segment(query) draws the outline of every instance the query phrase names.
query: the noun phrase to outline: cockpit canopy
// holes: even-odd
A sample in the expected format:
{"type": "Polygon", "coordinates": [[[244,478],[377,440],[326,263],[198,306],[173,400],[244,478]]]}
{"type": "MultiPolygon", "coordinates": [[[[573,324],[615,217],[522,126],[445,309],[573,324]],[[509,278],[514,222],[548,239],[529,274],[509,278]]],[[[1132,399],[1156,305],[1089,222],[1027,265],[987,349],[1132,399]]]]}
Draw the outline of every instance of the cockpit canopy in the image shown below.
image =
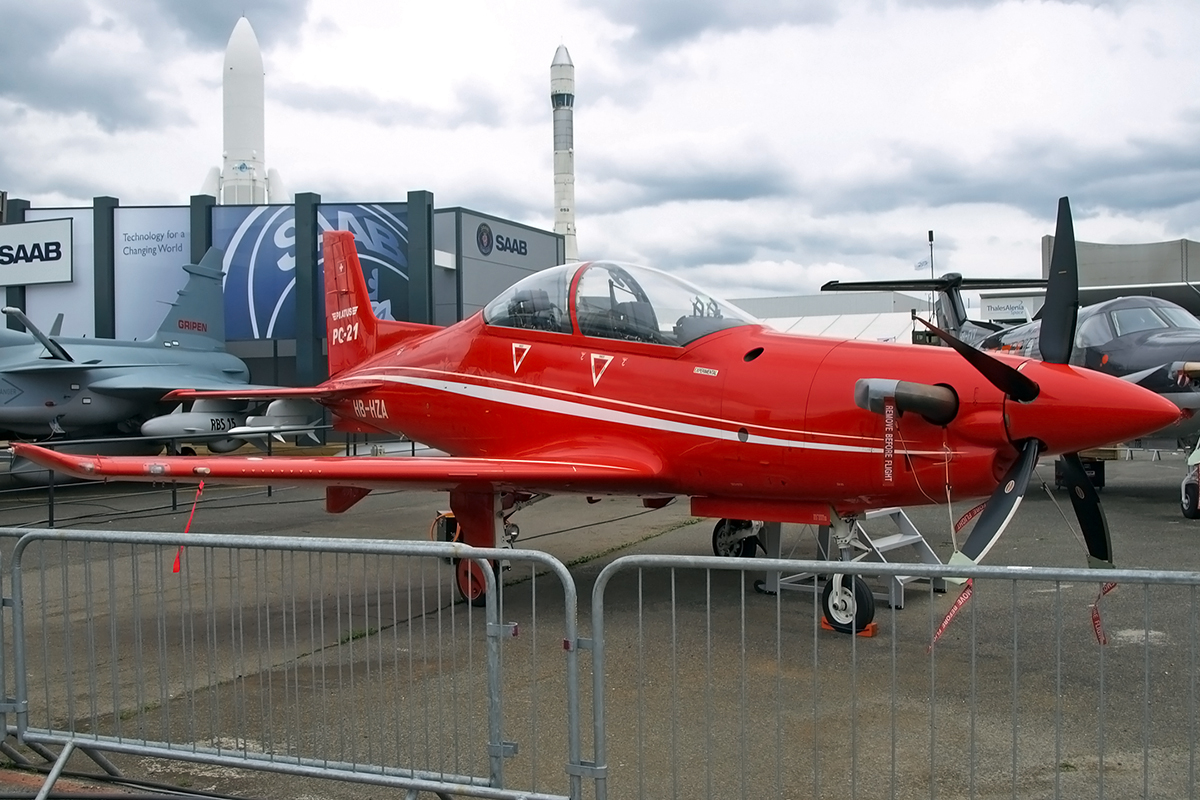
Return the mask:
{"type": "Polygon", "coordinates": [[[488,325],[566,333],[578,332],[587,336],[677,346],[682,346],[711,333],[731,327],[760,323],[748,314],[678,278],[653,269],[612,262],[590,262],[558,266],[537,272],[518,282],[489,303],[484,310],[484,320],[488,325]],[[567,302],[574,286],[573,302],[567,302]]]}
{"type": "Polygon", "coordinates": [[[1076,348],[1099,347],[1118,337],[1144,331],[1154,331],[1174,329],[1200,330],[1200,321],[1185,309],[1171,302],[1153,297],[1140,296],[1120,298],[1092,306],[1081,312],[1077,331],[1076,348]]]}

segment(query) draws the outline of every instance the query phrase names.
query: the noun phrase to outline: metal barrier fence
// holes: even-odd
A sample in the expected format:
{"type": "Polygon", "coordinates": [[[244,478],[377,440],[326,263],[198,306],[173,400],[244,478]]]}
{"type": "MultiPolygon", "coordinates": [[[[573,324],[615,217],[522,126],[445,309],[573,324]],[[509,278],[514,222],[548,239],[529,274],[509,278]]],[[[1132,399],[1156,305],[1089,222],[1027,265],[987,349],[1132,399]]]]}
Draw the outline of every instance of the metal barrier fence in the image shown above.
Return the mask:
{"type": "Polygon", "coordinates": [[[12,651],[15,663],[16,731],[20,742],[64,745],[60,765],[74,749],[256,769],[309,778],[332,778],[426,792],[494,798],[555,798],[580,796],[579,685],[577,671],[576,633],[576,590],[564,566],[542,552],[479,550],[448,543],[83,531],[24,531],[12,554],[12,651]],[[512,567],[499,591],[489,569],[486,609],[456,602],[452,572],[440,562],[469,556],[477,558],[504,558],[512,567]],[[549,645],[539,633],[538,609],[562,628],[549,645]],[[501,622],[505,603],[520,605],[520,628],[501,622]]]}
{"type": "MultiPolygon", "coordinates": [[[[893,575],[972,577],[971,593],[934,644],[949,611],[961,601],[960,586],[942,594],[914,592],[904,610],[879,608],[873,638],[833,633],[822,628],[818,606],[789,593],[771,597],[755,592],[752,579],[766,566],[762,560],[632,555],[609,564],[598,576],[592,598],[596,761],[601,767],[596,797],[611,797],[863,797],[1197,797],[1197,672],[1200,634],[1199,573],[895,565],[838,565],[838,570],[885,582],[893,575]],[[1100,598],[1101,578],[1118,586],[1100,598]]],[[[783,571],[829,573],[830,562],[782,561],[783,571]]]]}
{"type": "Polygon", "coordinates": [[[445,796],[554,798],[613,797],[1196,797],[1197,721],[1200,716],[1200,573],[1067,570],[854,563],[837,569],[884,583],[893,575],[972,577],[971,598],[944,624],[963,595],[910,589],[904,610],[879,608],[874,637],[847,636],[822,629],[818,604],[792,592],[769,597],[753,589],[764,568],[829,574],[830,562],[661,556],[621,557],[600,571],[592,592],[590,640],[576,631],[576,584],[556,559],[534,551],[476,550],[445,543],[70,531],[0,531],[0,538],[23,534],[12,551],[12,626],[0,630],[14,665],[16,730],[24,743],[62,745],[60,765],[73,750],[266,770],[279,775],[370,783],[445,796]],[[470,555],[512,562],[484,610],[455,602],[452,573],[441,561],[470,555]],[[578,683],[580,649],[593,657],[591,685],[578,683]],[[1118,584],[1102,597],[1100,578],[1118,584]]]}

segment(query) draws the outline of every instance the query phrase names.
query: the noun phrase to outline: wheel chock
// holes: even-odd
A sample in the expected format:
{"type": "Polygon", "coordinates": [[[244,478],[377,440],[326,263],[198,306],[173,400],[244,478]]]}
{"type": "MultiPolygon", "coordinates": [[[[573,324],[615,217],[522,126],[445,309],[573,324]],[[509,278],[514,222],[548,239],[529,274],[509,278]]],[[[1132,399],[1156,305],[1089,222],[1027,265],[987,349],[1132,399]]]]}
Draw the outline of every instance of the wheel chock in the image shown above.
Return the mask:
{"type": "MultiPolygon", "coordinates": [[[[876,622],[872,621],[865,626],[862,630],[858,631],[855,635],[866,638],[874,637],[878,631],[878,626],[876,622]]],[[[829,624],[823,614],[820,620],[820,627],[824,630],[843,633],[845,631],[840,631],[829,624]]]]}

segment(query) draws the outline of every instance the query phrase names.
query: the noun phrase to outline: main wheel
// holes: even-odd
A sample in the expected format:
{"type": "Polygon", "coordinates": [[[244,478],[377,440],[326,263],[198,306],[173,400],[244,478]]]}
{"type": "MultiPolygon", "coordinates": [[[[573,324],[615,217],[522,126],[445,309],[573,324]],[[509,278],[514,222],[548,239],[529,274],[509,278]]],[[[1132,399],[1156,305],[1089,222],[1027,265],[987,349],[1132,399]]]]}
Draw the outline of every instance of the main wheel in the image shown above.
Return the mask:
{"type": "Polygon", "coordinates": [[[1184,517],[1190,519],[1195,519],[1200,518],[1200,485],[1193,482],[1185,482],[1182,487],[1181,506],[1181,510],[1184,517]]]}
{"type": "Polygon", "coordinates": [[[712,538],[712,547],[715,555],[721,557],[753,557],[759,540],[754,536],[745,536],[745,531],[753,526],[752,521],[740,520],[719,519],[714,528],[712,538]]]}
{"type": "MultiPolygon", "coordinates": [[[[484,607],[486,603],[486,579],[478,562],[473,559],[458,559],[455,565],[456,588],[461,598],[465,600],[474,607],[484,607]]],[[[496,578],[496,585],[499,586],[499,572],[498,567],[494,562],[488,561],[496,578]]]]}
{"type": "Polygon", "coordinates": [[[873,594],[861,577],[854,575],[841,575],[840,587],[835,591],[835,576],[827,580],[822,595],[822,608],[827,621],[835,630],[846,633],[854,633],[862,631],[873,620],[875,609],[873,594]]]}

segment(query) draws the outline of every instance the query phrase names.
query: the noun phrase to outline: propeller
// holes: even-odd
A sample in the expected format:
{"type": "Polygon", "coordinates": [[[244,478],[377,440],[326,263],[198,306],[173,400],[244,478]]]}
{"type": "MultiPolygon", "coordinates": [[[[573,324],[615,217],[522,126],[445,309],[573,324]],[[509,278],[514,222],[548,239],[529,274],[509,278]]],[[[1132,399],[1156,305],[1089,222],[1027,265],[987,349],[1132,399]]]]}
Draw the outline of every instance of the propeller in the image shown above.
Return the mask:
{"type": "Polygon", "coordinates": [[[1050,266],[1050,273],[1039,336],[1039,347],[1043,361],[1049,363],[1068,364],[1072,351],[1079,306],[1078,291],[1078,268],[1073,225],[1068,198],[1062,197],[1059,201],[1055,235],[1050,266]]]}
{"type": "MultiPolygon", "coordinates": [[[[1039,347],[1044,362],[1067,365],[1071,358],[1078,312],[1078,267],[1073,226],[1068,197],[1059,200],[1049,279],[1039,335],[1039,347]]],[[[976,564],[991,548],[1010,522],[1026,491],[1042,445],[1035,437],[1015,443],[1021,453],[992,495],[962,548],[951,556],[950,564],[976,564]]],[[[1096,567],[1113,567],[1108,524],[1097,493],[1087,476],[1078,453],[1063,454],[1064,477],[1088,552],[1089,566],[1096,567]]],[[[1041,390],[1036,382],[1009,365],[965,343],[948,333],[922,320],[941,339],[956,351],[1011,400],[1022,403],[1034,402],[1041,390]]]]}
{"type": "Polygon", "coordinates": [[[948,564],[976,564],[990,550],[1010,521],[1022,501],[1038,459],[1040,443],[1035,439],[1027,439],[1023,445],[1019,458],[1008,471],[991,497],[961,549],[952,554],[948,564]]]}
{"type": "Polygon", "coordinates": [[[973,366],[990,382],[1012,399],[1018,402],[1030,402],[1036,398],[1040,390],[1037,383],[1009,365],[966,343],[920,317],[915,317],[920,321],[973,366]]]}

